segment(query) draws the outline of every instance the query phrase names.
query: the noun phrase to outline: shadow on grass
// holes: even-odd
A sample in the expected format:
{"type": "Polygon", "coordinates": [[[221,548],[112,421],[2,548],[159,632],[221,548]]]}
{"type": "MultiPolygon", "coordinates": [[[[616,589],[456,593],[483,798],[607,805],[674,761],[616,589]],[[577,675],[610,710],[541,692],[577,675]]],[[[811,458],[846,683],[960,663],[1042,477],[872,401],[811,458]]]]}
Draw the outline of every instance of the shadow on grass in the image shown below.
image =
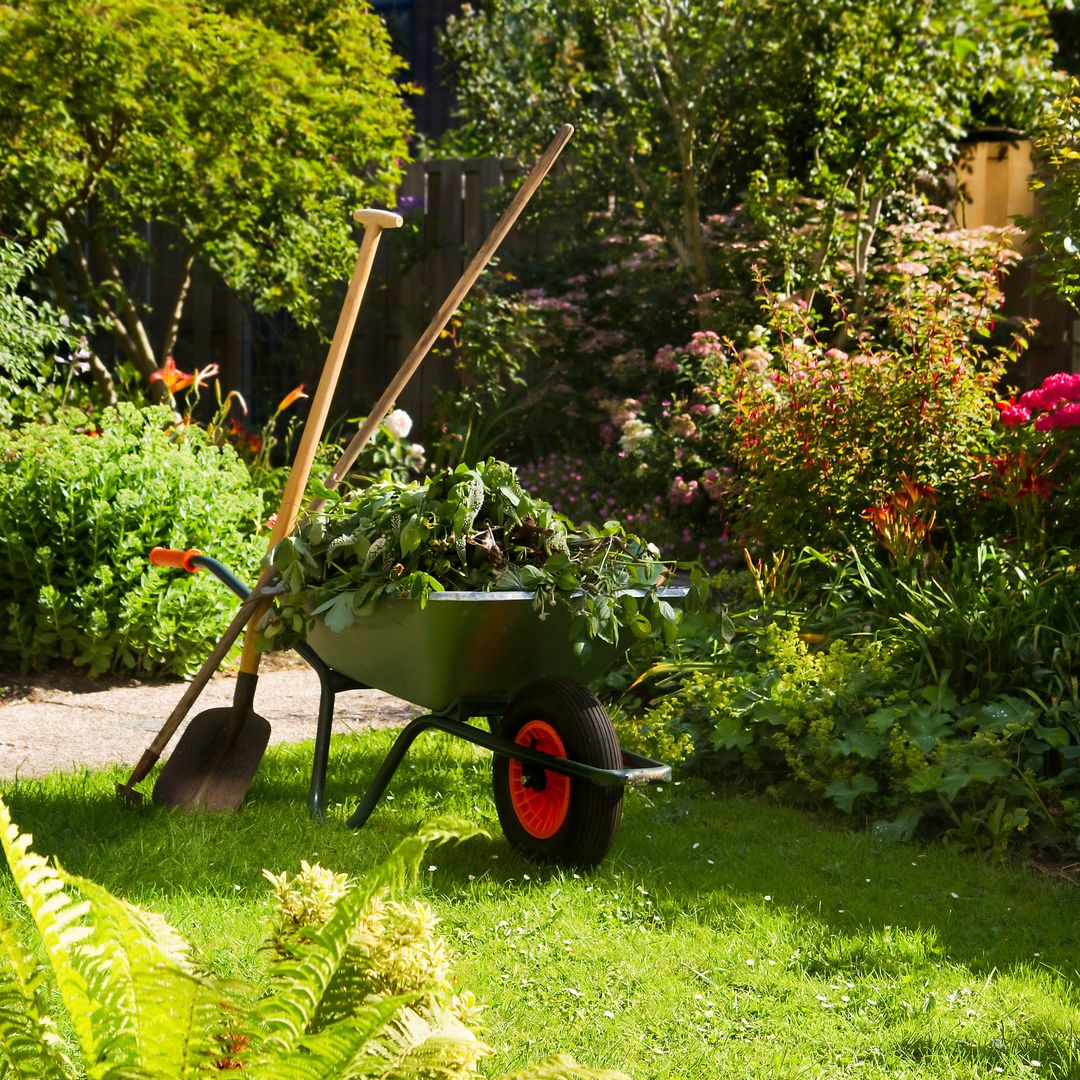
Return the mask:
{"type": "MultiPolygon", "coordinates": [[[[804,962],[821,974],[855,963],[872,968],[906,962],[887,936],[895,928],[919,931],[932,956],[963,964],[978,974],[1020,967],[1050,967],[1068,984],[1080,985],[1080,890],[1017,866],[996,865],[941,845],[887,844],[759,799],[711,793],[706,785],[690,782],[627,792],[623,826],[611,856],[592,876],[602,882],[641,882],[665,920],[695,920],[706,928],[757,904],[816,928],[817,949],[804,962]]],[[[312,745],[280,747],[268,752],[243,809],[236,815],[210,816],[172,812],[150,805],[141,814],[120,803],[113,790],[127,769],[7,783],[1,791],[21,829],[35,835],[35,850],[137,902],[183,893],[228,897],[259,882],[261,869],[295,869],[303,858],[346,873],[360,873],[375,864],[422,821],[446,814],[480,825],[491,833],[431,855],[438,868],[422,885],[450,901],[465,903],[477,879],[512,888],[528,876],[534,886],[564,878],[565,872],[531,865],[518,857],[501,836],[490,797],[490,756],[440,734],[427,734],[416,743],[366,827],[354,832],[344,823],[390,746],[392,734],[372,732],[335,744],[327,787],[330,821],[315,823],[305,812],[312,745]]]]}

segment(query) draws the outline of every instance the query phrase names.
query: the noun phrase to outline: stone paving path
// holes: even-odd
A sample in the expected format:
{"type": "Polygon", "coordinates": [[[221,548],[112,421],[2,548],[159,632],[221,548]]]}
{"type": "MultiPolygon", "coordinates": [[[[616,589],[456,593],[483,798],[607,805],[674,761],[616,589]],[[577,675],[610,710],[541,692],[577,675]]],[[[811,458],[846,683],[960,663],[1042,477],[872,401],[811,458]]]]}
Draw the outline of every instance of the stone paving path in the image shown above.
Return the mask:
{"type": "MultiPolygon", "coordinates": [[[[84,679],[69,675],[25,676],[0,674],[0,779],[39,776],[62,769],[136,763],[183,694],[184,683],[121,683],[84,679]]],[[[271,744],[314,738],[319,702],[319,678],[306,665],[286,663],[261,673],[254,708],[272,724],[271,744]]],[[[334,732],[357,731],[370,726],[399,726],[420,713],[419,709],[376,689],[342,693],[337,699],[334,732]]],[[[209,683],[190,713],[231,704],[234,685],[231,675],[218,675],[209,683]]],[[[184,730],[182,725],[163,758],[184,730]]]]}

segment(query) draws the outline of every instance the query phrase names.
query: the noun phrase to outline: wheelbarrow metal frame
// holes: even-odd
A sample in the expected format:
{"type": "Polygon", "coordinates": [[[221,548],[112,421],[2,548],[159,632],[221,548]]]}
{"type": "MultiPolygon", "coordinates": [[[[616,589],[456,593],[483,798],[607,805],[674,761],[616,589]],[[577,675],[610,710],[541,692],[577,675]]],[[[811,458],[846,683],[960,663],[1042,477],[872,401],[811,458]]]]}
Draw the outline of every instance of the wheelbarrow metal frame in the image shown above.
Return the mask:
{"type": "MultiPolygon", "coordinates": [[[[426,730],[438,730],[482,747],[499,756],[515,759],[537,771],[547,769],[586,781],[601,787],[612,788],[671,781],[672,767],[623,749],[623,769],[603,769],[565,758],[556,757],[500,737],[468,722],[471,717],[493,718],[502,715],[510,701],[509,694],[461,696],[442,709],[426,713],[410,721],[399,734],[347,824],[358,829],[368,820],[415,739],[426,730]]],[[[325,821],[325,787],[336,695],[346,691],[377,688],[353,679],[329,666],[305,640],[292,647],[319,676],[321,692],[308,802],[309,814],[325,821]]],[[[208,570],[243,601],[250,595],[250,589],[219,560],[199,553],[191,558],[192,565],[208,570]]]]}

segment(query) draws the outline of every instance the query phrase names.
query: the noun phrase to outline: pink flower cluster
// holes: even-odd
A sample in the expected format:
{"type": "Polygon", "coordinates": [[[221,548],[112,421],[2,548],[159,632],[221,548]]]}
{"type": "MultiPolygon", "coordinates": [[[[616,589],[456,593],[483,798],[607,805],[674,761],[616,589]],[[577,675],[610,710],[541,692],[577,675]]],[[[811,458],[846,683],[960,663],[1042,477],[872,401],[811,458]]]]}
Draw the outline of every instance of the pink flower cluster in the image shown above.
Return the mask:
{"type": "Polygon", "coordinates": [[[998,405],[1001,421],[1007,426],[1019,426],[1027,424],[1036,412],[1042,413],[1034,420],[1034,428],[1039,431],[1070,428],[1080,426],[1080,373],[1059,372],[1047,377],[1039,388],[1027,391],[1016,401],[1011,400],[998,405]]]}
{"type": "Polygon", "coordinates": [[[712,331],[698,331],[693,333],[690,341],[686,347],[686,352],[697,358],[703,358],[721,349],[721,341],[718,335],[712,331]]]}
{"type": "Polygon", "coordinates": [[[696,499],[700,485],[697,480],[686,481],[680,474],[674,478],[669,494],[669,502],[674,506],[692,504],[696,499]]]}

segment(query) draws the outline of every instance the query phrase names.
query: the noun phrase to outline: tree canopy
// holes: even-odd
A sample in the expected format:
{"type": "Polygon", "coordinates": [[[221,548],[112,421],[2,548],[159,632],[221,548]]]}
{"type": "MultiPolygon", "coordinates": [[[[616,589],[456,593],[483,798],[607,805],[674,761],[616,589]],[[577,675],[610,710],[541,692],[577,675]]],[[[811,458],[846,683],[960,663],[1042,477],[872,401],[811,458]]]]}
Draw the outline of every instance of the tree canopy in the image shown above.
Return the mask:
{"type": "MultiPolygon", "coordinates": [[[[220,0],[17,0],[0,4],[0,230],[19,236],[48,238],[54,249],[48,267],[62,304],[73,309],[84,306],[109,327],[124,358],[145,378],[159,367],[174,345],[196,258],[263,310],[286,309],[302,322],[312,322],[328,286],[347,277],[352,257],[351,210],[363,204],[392,201],[406,152],[411,120],[396,78],[404,63],[392,54],[385,26],[364,0],[220,0]],[[146,225],[163,226],[185,269],[157,340],[151,341],[147,308],[133,288],[129,266],[148,253],[146,225]]],[[[111,374],[95,356],[96,377],[111,393],[111,374]]]]}
{"type": "Polygon", "coordinates": [[[701,235],[702,218],[752,194],[763,213],[779,213],[798,200],[815,199],[825,204],[815,245],[822,259],[834,245],[833,229],[842,215],[860,220],[849,253],[856,263],[869,246],[883,199],[949,160],[966,129],[985,120],[1023,125],[1030,121],[1050,68],[1052,49],[1048,4],[1021,0],[658,0],[484,0],[449,22],[444,47],[457,72],[457,96],[463,126],[457,137],[477,152],[489,151],[483,131],[493,131],[522,151],[533,151],[546,124],[569,120],[580,126],[574,147],[582,185],[636,207],[647,227],[666,236],[697,294],[710,288],[701,235]]]}

